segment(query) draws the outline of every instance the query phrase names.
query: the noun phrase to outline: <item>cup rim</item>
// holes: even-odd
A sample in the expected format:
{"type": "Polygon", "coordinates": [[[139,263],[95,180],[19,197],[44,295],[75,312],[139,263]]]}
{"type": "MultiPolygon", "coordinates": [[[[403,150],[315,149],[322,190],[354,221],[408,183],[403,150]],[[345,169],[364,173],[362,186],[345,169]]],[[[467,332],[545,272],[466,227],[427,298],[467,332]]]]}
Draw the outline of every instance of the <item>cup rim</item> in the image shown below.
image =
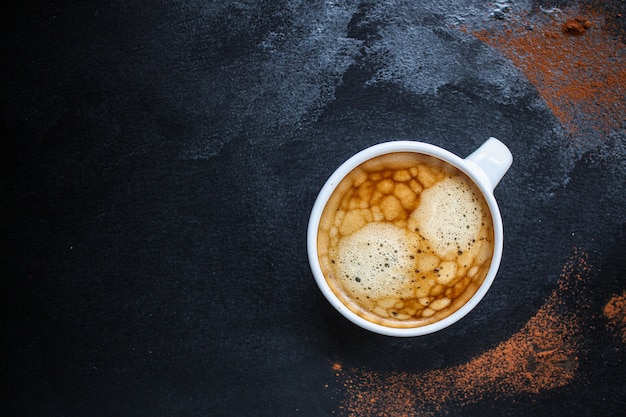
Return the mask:
{"type": "Polygon", "coordinates": [[[503,225],[498,205],[493,194],[493,190],[488,181],[480,169],[472,163],[441,147],[424,142],[403,140],[382,142],[359,151],[340,165],[331,175],[321,189],[314,203],[309,219],[307,230],[307,249],[310,266],[315,280],[322,293],[334,308],[346,318],[358,326],[372,332],[387,336],[406,337],[420,336],[436,332],[452,325],[460,320],[476,307],[489,290],[495,279],[501,260],[503,248],[503,225]],[[335,294],[327,282],[319,264],[317,246],[317,233],[322,213],[327,202],[333,192],[344,177],[355,168],[364,162],[378,156],[397,152],[412,152],[428,155],[442,160],[454,166],[463,172],[478,186],[486,200],[492,216],[494,231],[494,251],[488,272],[483,282],[474,295],[460,308],[448,316],[436,322],[421,326],[406,328],[395,328],[371,322],[350,310],[335,294]]]}

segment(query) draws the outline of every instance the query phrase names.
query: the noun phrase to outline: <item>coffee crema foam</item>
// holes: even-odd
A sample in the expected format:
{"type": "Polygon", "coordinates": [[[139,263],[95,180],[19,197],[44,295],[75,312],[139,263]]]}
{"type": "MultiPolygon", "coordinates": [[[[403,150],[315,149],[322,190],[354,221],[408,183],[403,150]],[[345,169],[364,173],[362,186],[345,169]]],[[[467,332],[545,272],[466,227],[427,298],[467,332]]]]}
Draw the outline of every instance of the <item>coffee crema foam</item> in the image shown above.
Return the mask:
{"type": "Polygon", "coordinates": [[[473,296],[486,277],[493,253],[493,226],[490,211],[486,201],[477,186],[460,170],[434,157],[415,153],[403,152],[378,156],[354,169],[340,182],[331,196],[321,216],[317,239],[319,261],[326,280],[333,291],[351,311],[372,322],[392,327],[418,327],[441,320],[457,310],[473,296]]]}

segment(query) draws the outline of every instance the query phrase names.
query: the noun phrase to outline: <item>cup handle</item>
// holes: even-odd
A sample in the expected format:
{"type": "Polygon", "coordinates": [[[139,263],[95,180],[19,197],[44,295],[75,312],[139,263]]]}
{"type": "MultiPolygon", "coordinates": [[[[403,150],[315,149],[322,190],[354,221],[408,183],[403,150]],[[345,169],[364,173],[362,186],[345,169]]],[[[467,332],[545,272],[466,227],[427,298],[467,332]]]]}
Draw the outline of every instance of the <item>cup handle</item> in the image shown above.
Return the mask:
{"type": "Polygon", "coordinates": [[[511,166],[513,159],[511,152],[505,144],[493,137],[491,137],[472,153],[464,159],[476,168],[477,172],[488,183],[493,191],[501,179],[511,166]]]}

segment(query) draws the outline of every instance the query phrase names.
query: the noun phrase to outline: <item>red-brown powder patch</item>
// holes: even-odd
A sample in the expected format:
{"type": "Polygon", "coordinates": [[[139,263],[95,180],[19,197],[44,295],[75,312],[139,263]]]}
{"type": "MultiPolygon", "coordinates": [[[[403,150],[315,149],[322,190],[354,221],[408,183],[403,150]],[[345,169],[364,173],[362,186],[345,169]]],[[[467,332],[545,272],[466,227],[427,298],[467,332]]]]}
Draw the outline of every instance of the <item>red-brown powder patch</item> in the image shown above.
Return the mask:
{"type": "Polygon", "coordinates": [[[577,18],[570,19],[563,23],[562,27],[562,31],[564,34],[578,36],[584,35],[586,31],[593,26],[593,23],[583,17],[578,16],[577,18]]]}
{"type": "Polygon", "coordinates": [[[605,306],[603,310],[605,316],[609,322],[609,327],[621,337],[622,342],[626,344],[626,291],[621,295],[612,297],[605,306]]]}
{"type": "Polygon", "coordinates": [[[499,398],[523,395],[532,395],[567,385],[575,378],[579,360],[580,326],[576,316],[568,312],[563,295],[577,294],[577,284],[583,280],[589,270],[584,254],[576,253],[575,257],[564,267],[558,286],[545,303],[520,331],[494,348],[461,365],[420,373],[395,372],[387,374],[365,370],[353,369],[335,373],[347,391],[340,408],[343,414],[350,417],[363,417],[386,416],[392,417],[433,416],[451,408],[458,408],[481,401],[485,398],[499,398]]]}
{"type": "Polygon", "coordinates": [[[565,9],[557,18],[544,13],[516,16],[505,24],[471,32],[475,37],[498,50],[515,64],[535,87],[550,109],[571,136],[576,137],[601,134],[607,135],[626,126],[626,107],[624,103],[626,95],[626,50],[618,35],[609,30],[606,17],[593,10],[584,11],[584,15],[577,15],[578,11],[565,9]]]}

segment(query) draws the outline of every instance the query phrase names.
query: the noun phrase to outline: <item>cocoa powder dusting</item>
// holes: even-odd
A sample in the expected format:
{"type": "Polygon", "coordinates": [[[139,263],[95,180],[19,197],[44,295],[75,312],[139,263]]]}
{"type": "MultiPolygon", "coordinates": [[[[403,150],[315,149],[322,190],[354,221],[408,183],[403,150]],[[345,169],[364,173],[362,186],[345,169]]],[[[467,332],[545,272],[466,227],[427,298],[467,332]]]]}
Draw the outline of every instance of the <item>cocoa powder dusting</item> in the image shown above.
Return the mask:
{"type": "Polygon", "coordinates": [[[562,32],[565,34],[580,36],[584,34],[587,30],[594,25],[588,20],[580,16],[573,19],[567,20],[562,26],[562,32]]]}
{"type": "Polygon", "coordinates": [[[626,49],[618,36],[610,31],[605,17],[593,10],[584,11],[584,16],[575,15],[578,11],[565,9],[557,17],[544,14],[516,16],[509,22],[487,29],[471,31],[475,37],[500,51],[520,69],[535,87],[552,112],[571,136],[579,140],[583,137],[594,137],[598,134],[607,135],[626,126],[626,109],[624,102],[626,95],[626,49]]]}
{"type": "Polygon", "coordinates": [[[622,342],[626,344],[626,291],[621,295],[612,297],[606,305],[603,310],[605,316],[608,320],[610,329],[617,333],[621,338],[622,342]]]}
{"type": "Polygon", "coordinates": [[[461,365],[419,373],[400,372],[387,374],[358,369],[342,370],[341,366],[332,366],[347,393],[339,409],[348,417],[371,417],[378,416],[401,417],[435,416],[454,408],[458,409],[486,398],[501,398],[515,396],[528,396],[567,385],[575,378],[579,360],[578,354],[581,337],[581,328],[576,315],[569,312],[563,296],[574,294],[578,297],[578,284],[584,280],[589,270],[585,255],[577,252],[572,260],[565,265],[557,286],[546,302],[521,330],[494,348],[461,365]]]}

